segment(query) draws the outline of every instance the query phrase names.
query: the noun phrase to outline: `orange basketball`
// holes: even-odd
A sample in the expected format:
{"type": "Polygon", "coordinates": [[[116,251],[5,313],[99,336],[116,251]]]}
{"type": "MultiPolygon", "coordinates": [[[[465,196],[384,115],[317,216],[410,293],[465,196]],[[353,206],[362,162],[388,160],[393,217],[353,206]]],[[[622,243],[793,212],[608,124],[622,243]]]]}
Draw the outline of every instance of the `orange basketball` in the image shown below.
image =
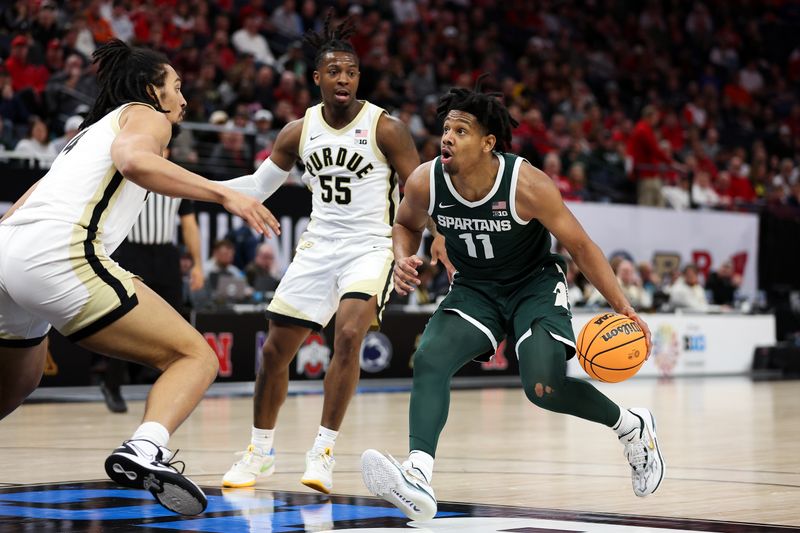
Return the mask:
{"type": "Polygon", "coordinates": [[[626,380],[636,374],[645,360],[647,349],[645,337],[639,325],[628,317],[613,313],[604,313],[591,318],[580,331],[577,341],[577,353],[579,363],[589,376],[602,382],[618,382],[626,380]]]}

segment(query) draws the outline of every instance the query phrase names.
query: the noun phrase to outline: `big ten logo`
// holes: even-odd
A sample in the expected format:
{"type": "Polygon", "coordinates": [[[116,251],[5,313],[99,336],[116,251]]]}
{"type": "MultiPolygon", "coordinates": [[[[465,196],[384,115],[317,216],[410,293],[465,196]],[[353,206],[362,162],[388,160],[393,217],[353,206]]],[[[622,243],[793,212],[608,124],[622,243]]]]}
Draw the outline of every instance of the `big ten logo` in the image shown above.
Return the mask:
{"type": "Polygon", "coordinates": [[[483,370],[496,371],[500,371],[508,369],[508,360],[505,354],[506,346],[506,340],[503,340],[498,346],[493,356],[487,361],[481,363],[481,367],[483,370]]]}
{"type": "Polygon", "coordinates": [[[233,343],[233,334],[229,332],[221,332],[217,334],[208,332],[202,334],[216,355],[219,362],[219,376],[228,377],[232,376],[232,359],[231,354],[233,343]]]}
{"type": "Polygon", "coordinates": [[[330,362],[331,350],[327,345],[321,332],[312,332],[307,338],[297,353],[296,360],[296,372],[313,379],[322,376],[327,369],[330,362]]]}
{"type": "Polygon", "coordinates": [[[683,350],[686,352],[705,352],[707,343],[705,335],[699,327],[689,327],[683,336],[683,350]]]}
{"type": "Polygon", "coordinates": [[[393,348],[390,340],[385,334],[378,332],[369,332],[362,343],[360,354],[360,366],[365,372],[372,373],[377,373],[387,368],[390,364],[393,352],[393,348]]]}

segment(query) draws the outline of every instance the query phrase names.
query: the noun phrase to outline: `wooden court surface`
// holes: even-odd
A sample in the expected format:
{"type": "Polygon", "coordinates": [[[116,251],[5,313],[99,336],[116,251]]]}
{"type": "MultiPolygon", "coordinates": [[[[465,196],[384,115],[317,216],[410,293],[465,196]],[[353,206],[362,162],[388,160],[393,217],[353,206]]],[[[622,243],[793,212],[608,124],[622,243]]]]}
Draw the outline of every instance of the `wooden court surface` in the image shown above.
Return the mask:
{"type": "MultiPolygon", "coordinates": [[[[605,427],[562,415],[549,413],[530,405],[519,388],[453,391],[449,420],[440,442],[433,482],[438,500],[663,517],[732,521],[800,527],[800,381],[755,382],[745,378],[699,378],[662,381],[643,379],[599,388],[623,406],[648,406],[656,413],[659,439],[667,465],[667,476],[656,494],[643,499],[634,496],[630,484],[630,470],[613,433],[605,427]]],[[[28,403],[0,423],[0,486],[36,483],[105,479],[102,465],[106,455],[135,429],[143,411],[143,401],[130,402],[127,415],[111,415],[102,403],[28,403]]],[[[250,398],[207,398],[169,442],[187,464],[187,473],[203,487],[218,487],[223,474],[249,442],[252,407],[250,398]]],[[[335,448],[334,494],[368,495],[361,481],[358,463],[360,453],[369,446],[400,456],[407,454],[407,393],[368,393],[355,396],[335,448]]],[[[318,423],[322,402],[321,395],[290,396],[281,413],[276,437],[277,473],[259,482],[257,488],[313,492],[300,485],[305,450],[311,445],[318,423]]]]}

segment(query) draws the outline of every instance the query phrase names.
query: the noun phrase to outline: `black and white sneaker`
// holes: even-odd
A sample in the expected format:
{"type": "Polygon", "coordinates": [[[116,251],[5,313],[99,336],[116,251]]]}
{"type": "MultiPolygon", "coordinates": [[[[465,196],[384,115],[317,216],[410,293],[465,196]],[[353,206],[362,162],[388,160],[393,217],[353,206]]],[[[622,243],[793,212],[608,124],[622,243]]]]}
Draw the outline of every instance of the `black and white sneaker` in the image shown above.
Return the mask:
{"type": "Polygon", "coordinates": [[[183,515],[195,515],[204,511],[207,505],[207,498],[201,489],[193,482],[182,474],[184,465],[182,461],[168,463],[175,456],[172,452],[149,441],[139,439],[126,441],[105,460],[105,468],[107,475],[115,482],[126,487],[148,490],[162,506],[173,512],[183,515]],[[181,464],[180,472],[172,465],[181,464]]]}

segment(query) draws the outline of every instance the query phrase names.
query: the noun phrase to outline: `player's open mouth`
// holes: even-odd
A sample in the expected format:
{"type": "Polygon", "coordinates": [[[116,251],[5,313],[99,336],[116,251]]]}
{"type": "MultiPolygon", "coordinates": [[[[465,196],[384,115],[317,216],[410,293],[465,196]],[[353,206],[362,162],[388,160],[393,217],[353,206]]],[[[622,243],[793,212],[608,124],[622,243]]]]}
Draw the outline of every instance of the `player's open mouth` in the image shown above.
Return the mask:
{"type": "Polygon", "coordinates": [[[447,164],[452,161],[453,155],[449,148],[443,147],[442,146],[441,153],[441,160],[443,164],[447,164]]]}
{"type": "Polygon", "coordinates": [[[335,93],[335,99],[338,101],[343,102],[341,101],[346,101],[350,98],[350,94],[348,91],[344,90],[337,90],[335,93]]]}

